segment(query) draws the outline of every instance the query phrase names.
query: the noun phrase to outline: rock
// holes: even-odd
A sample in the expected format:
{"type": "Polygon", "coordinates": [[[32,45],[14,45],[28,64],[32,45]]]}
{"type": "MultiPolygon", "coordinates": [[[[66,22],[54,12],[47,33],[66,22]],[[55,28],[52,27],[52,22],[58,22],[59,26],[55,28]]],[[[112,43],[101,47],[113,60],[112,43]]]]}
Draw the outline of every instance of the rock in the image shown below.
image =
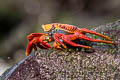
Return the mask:
{"type": "Polygon", "coordinates": [[[71,52],[52,50],[43,50],[35,52],[35,54],[27,56],[25,59],[18,63],[1,75],[1,79],[6,80],[55,80],[53,79],[60,80],[74,80],[72,79],[81,80],[83,79],[88,80],[100,79],[105,80],[120,80],[120,35],[120,20],[117,21],[106,25],[102,25],[97,27],[91,30],[95,30],[96,32],[100,32],[105,34],[111,37],[116,44],[116,47],[112,45],[108,45],[102,46],[104,44],[95,44],[98,46],[92,46],[95,48],[95,52],[91,53],[82,52],[76,51],[71,52]],[[101,47],[98,47],[99,46],[101,47]]]}

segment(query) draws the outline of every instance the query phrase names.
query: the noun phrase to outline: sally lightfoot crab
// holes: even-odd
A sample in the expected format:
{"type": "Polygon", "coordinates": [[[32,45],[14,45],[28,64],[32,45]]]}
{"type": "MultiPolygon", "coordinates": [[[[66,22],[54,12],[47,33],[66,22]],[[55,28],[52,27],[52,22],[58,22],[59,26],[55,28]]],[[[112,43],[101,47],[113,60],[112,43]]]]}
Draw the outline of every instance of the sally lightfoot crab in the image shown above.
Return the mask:
{"type": "Polygon", "coordinates": [[[27,36],[28,41],[29,41],[26,51],[26,56],[28,56],[32,50],[32,49],[37,50],[37,46],[38,47],[42,49],[48,49],[52,47],[47,43],[53,42],[53,44],[54,48],[58,49],[67,48],[66,44],[68,44],[74,47],[78,47],[92,49],[92,47],[84,45],[78,44],[77,44],[74,42],[72,41],[77,40],[85,40],[93,42],[97,42],[104,43],[113,44],[114,46],[114,44],[110,38],[109,37],[99,33],[89,30],[85,28],[79,28],[75,26],[67,24],[53,23],[52,24],[48,24],[42,25],[43,30],[47,33],[31,33],[31,34],[27,36]],[[103,39],[107,39],[106,40],[94,39],[90,38],[84,35],[87,33],[92,34],[105,38],[103,39]]]}

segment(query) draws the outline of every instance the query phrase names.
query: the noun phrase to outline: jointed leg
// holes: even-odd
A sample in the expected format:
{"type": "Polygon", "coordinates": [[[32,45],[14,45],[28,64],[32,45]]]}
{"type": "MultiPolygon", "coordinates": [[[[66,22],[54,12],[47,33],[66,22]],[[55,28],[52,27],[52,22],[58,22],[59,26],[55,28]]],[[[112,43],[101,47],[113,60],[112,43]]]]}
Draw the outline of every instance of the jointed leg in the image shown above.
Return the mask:
{"type": "Polygon", "coordinates": [[[82,32],[93,34],[97,35],[106,39],[107,40],[111,40],[109,37],[99,33],[89,30],[85,28],[82,28],[81,31],[82,32]]]}
{"type": "Polygon", "coordinates": [[[80,37],[80,39],[83,39],[94,42],[106,43],[113,44],[113,45],[115,44],[111,41],[99,40],[94,39],[84,36],[86,35],[81,34],[80,37]]]}
{"type": "Polygon", "coordinates": [[[71,46],[74,46],[74,47],[82,47],[82,48],[92,48],[88,46],[85,46],[85,45],[80,45],[80,44],[77,44],[73,42],[71,40],[74,40],[72,38],[74,38],[75,39],[75,36],[77,40],[77,38],[76,35],[64,35],[64,34],[56,33],[56,34],[54,34],[54,38],[58,43],[60,43],[63,47],[66,48],[66,46],[59,40],[62,39],[65,42],[71,45],[71,46]],[[65,47],[64,46],[65,46],[65,47]]]}
{"type": "Polygon", "coordinates": [[[55,40],[53,44],[54,48],[55,48],[59,50],[61,50],[60,43],[59,43],[56,41],[55,40]]]}
{"type": "Polygon", "coordinates": [[[60,40],[61,38],[64,34],[56,33],[55,32],[54,37],[55,41],[62,45],[64,48],[67,48],[67,46],[63,44],[60,40]],[[59,40],[59,38],[60,38],[60,39],[59,40]]]}

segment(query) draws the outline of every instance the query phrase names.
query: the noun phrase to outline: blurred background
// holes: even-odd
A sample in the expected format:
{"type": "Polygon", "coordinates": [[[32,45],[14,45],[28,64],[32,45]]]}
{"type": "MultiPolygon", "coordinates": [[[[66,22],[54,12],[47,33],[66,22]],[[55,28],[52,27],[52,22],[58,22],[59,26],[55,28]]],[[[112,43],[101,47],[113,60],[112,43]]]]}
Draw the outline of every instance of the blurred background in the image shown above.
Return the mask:
{"type": "Polygon", "coordinates": [[[25,50],[27,45],[27,41],[26,36],[30,34],[30,33],[43,32],[42,27],[41,29],[41,24],[53,23],[55,22],[59,23],[63,23],[75,25],[82,28],[83,27],[90,28],[94,27],[111,22],[112,22],[119,19],[120,17],[120,0],[0,0],[0,75],[7,69],[13,65],[14,64],[25,58],[25,50]]]}

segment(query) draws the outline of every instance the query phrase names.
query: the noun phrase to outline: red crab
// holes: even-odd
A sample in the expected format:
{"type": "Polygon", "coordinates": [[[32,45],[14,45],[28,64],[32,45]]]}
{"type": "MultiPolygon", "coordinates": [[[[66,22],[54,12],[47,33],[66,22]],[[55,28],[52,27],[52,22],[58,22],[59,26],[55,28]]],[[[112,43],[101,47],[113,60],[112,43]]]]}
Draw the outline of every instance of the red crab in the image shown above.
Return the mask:
{"type": "Polygon", "coordinates": [[[27,36],[28,41],[29,41],[26,51],[26,56],[28,56],[32,50],[32,49],[37,50],[37,46],[38,47],[42,49],[48,49],[52,47],[47,43],[54,41],[53,46],[55,47],[53,48],[60,49],[61,49],[61,45],[63,48],[67,48],[67,47],[64,43],[68,44],[74,47],[80,47],[85,48],[92,49],[92,47],[84,45],[79,44],[75,44],[77,43],[71,41],[78,39],[80,39],[87,40],[93,42],[107,43],[111,44],[115,45],[114,44],[108,36],[103,35],[99,33],[97,33],[93,31],[89,30],[85,28],[79,28],[75,26],[67,24],[53,23],[52,24],[48,24],[42,25],[42,27],[46,33],[31,33],[31,34],[27,36]],[[98,40],[90,38],[84,35],[87,33],[94,34],[104,38],[107,40],[98,40]]]}

